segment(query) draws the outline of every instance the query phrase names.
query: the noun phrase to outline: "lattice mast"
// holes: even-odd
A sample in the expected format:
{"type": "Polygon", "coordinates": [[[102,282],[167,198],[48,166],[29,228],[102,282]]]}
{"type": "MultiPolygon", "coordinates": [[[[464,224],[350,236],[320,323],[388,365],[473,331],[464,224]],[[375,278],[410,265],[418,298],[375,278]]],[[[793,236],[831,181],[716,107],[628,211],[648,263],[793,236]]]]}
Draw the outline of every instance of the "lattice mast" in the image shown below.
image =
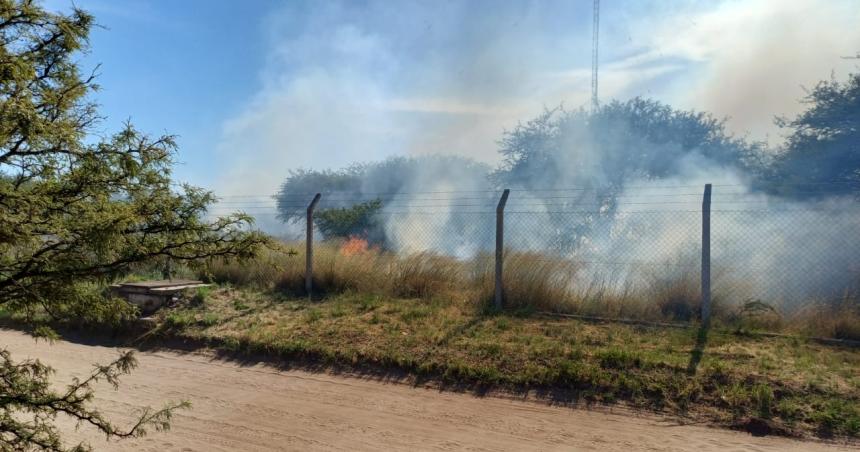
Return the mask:
{"type": "Polygon", "coordinates": [[[598,42],[599,34],[599,0],[594,0],[593,7],[593,31],[592,66],[591,91],[591,109],[594,113],[598,108],[598,42]]]}

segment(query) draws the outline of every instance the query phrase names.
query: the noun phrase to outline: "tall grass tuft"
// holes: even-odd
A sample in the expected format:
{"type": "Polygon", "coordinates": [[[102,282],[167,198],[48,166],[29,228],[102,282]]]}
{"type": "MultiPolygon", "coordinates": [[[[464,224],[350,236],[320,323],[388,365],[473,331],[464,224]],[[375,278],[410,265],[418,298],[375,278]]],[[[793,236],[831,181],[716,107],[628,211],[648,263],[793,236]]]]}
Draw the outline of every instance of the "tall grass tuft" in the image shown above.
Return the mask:
{"type": "MultiPolygon", "coordinates": [[[[533,252],[516,252],[508,250],[505,255],[504,274],[504,293],[506,308],[525,311],[543,311],[613,318],[628,318],[650,321],[692,322],[698,319],[700,308],[700,277],[697,265],[645,266],[627,266],[623,268],[574,261],[562,257],[533,252]]],[[[466,260],[427,252],[401,255],[375,247],[355,247],[344,241],[329,240],[316,244],[314,256],[314,292],[321,296],[346,292],[364,293],[397,298],[451,298],[470,300],[479,310],[491,305],[494,291],[494,260],[491,254],[483,253],[466,260]]],[[[850,291],[838,300],[821,300],[807,304],[803,309],[782,310],[778,303],[749,299],[734,305],[717,289],[713,294],[712,315],[713,322],[741,330],[783,331],[834,338],[860,340],[860,291],[850,291]]],[[[214,282],[278,291],[292,295],[304,295],[305,257],[303,244],[286,243],[276,250],[268,250],[255,259],[247,261],[213,260],[205,268],[205,277],[214,282]]]]}
{"type": "MultiPolygon", "coordinates": [[[[429,298],[454,290],[460,290],[468,284],[469,265],[450,257],[429,253],[418,253],[402,256],[376,248],[370,248],[356,252],[344,252],[343,241],[326,241],[314,247],[313,280],[314,290],[322,294],[344,293],[348,291],[386,295],[405,298],[429,298]]],[[[209,263],[206,270],[208,277],[214,282],[253,287],[266,290],[276,290],[291,294],[304,294],[306,257],[303,248],[287,245],[284,250],[268,250],[255,260],[247,261],[216,260],[209,263]]]]}

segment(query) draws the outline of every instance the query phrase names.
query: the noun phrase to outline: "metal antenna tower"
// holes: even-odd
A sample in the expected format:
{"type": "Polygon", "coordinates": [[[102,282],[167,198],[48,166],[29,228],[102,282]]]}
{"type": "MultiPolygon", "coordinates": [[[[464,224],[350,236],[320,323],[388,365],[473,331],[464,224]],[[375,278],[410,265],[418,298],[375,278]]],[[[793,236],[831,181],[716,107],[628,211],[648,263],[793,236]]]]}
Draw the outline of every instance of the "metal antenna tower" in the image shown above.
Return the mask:
{"type": "Polygon", "coordinates": [[[593,38],[592,61],[591,97],[591,109],[594,113],[598,108],[598,42],[599,34],[599,0],[594,0],[593,7],[593,38]]]}

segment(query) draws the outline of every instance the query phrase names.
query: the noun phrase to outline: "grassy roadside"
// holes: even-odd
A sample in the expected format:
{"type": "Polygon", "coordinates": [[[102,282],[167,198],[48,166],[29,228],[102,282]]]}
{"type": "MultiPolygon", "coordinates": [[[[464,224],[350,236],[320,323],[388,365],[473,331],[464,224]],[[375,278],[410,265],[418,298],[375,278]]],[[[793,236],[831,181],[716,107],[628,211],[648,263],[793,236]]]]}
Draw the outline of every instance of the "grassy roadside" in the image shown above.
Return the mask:
{"type": "Polygon", "coordinates": [[[621,402],[639,407],[742,428],[803,436],[860,437],[860,350],[826,346],[788,338],[762,338],[712,331],[705,338],[692,329],[659,329],[617,324],[594,324],[571,319],[553,319],[530,316],[480,314],[468,300],[444,299],[404,299],[347,292],[314,302],[269,292],[246,289],[221,288],[199,291],[191,300],[158,313],[157,331],[167,336],[205,342],[234,351],[260,353],[287,358],[302,358],[327,364],[392,368],[450,383],[543,392],[545,396],[573,401],[606,403],[621,402]]]}

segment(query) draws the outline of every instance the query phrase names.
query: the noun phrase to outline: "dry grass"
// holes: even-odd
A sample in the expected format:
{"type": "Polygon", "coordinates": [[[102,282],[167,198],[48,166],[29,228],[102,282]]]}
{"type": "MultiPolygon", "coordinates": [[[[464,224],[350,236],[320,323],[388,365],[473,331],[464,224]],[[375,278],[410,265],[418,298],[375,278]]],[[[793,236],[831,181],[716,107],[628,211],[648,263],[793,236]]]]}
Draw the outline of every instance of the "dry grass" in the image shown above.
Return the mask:
{"type": "MultiPolygon", "coordinates": [[[[341,248],[342,242],[330,241],[316,247],[314,253],[314,276],[313,281],[315,292],[320,295],[354,292],[412,298],[424,298],[443,295],[452,290],[461,290],[466,285],[472,270],[470,263],[459,262],[455,259],[430,253],[419,253],[406,256],[400,256],[374,248],[362,252],[344,253],[341,248]]],[[[215,282],[267,290],[272,289],[295,295],[304,293],[306,260],[303,248],[286,243],[281,249],[264,251],[258,259],[243,262],[218,260],[209,263],[204,276],[215,282]]]]}
{"type": "Polygon", "coordinates": [[[823,300],[786,315],[756,299],[737,305],[729,304],[721,292],[715,293],[713,311],[716,320],[710,334],[696,336],[695,329],[652,329],[616,324],[595,325],[573,320],[549,320],[535,314],[535,310],[654,321],[695,322],[699,308],[699,275],[693,266],[627,268],[625,274],[535,253],[507,252],[505,263],[506,312],[492,312],[493,256],[482,254],[466,261],[429,253],[399,255],[375,248],[342,247],[340,242],[324,242],[315,249],[315,301],[307,300],[303,293],[305,256],[302,249],[270,251],[250,262],[210,262],[207,275],[215,281],[235,286],[198,297],[203,303],[177,306],[161,313],[161,331],[236,350],[271,353],[287,358],[298,357],[335,364],[391,367],[452,382],[504,386],[510,388],[559,387],[580,399],[604,402],[622,400],[637,405],[734,424],[753,417],[771,419],[791,433],[860,436],[860,359],[857,349],[827,347],[796,338],[773,338],[738,333],[761,329],[860,340],[858,297],[850,293],[839,300],[823,300]]]}
{"type": "Polygon", "coordinates": [[[778,325],[788,330],[815,336],[860,341],[860,300],[855,293],[852,297],[834,301],[825,301],[809,305],[787,317],[778,325]]]}
{"type": "Polygon", "coordinates": [[[489,316],[476,311],[471,299],[408,299],[349,292],[317,301],[252,290],[223,288],[204,295],[202,303],[179,305],[161,313],[161,332],[241,352],[265,353],[284,359],[303,359],[340,366],[397,368],[413,375],[459,384],[502,387],[514,390],[538,390],[570,400],[608,403],[617,401],[728,425],[737,425],[752,417],[765,418],[791,433],[802,434],[860,436],[860,352],[855,349],[830,347],[795,339],[758,337],[714,330],[703,340],[694,329],[665,329],[497,313],[489,316]]]}
{"type": "MultiPolygon", "coordinates": [[[[605,268],[532,252],[510,252],[506,252],[504,282],[506,307],[521,311],[541,311],[654,321],[691,322],[699,316],[699,274],[695,265],[686,266],[605,268]]],[[[469,300],[479,312],[491,306],[494,286],[494,262],[491,255],[484,253],[466,261],[431,253],[399,255],[376,248],[354,250],[343,242],[327,241],[316,246],[314,256],[314,295],[321,297],[350,292],[401,298],[453,298],[469,300]]],[[[860,340],[860,299],[854,291],[837,300],[821,300],[807,305],[804,309],[782,312],[778,309],[749,309],[748,303],[732,303],[719,291],[714,294],[712,310],[714,321],[726,327],[749,331],[762,330],[847,339],[860,340]]],[[[208,265],[206,276],[216,282],[298,295],[304,294],[305,257],[303,244],[283,244],[281,249],[267,251],[255,260],[242,262],[214,261],[208,265]]]]}

